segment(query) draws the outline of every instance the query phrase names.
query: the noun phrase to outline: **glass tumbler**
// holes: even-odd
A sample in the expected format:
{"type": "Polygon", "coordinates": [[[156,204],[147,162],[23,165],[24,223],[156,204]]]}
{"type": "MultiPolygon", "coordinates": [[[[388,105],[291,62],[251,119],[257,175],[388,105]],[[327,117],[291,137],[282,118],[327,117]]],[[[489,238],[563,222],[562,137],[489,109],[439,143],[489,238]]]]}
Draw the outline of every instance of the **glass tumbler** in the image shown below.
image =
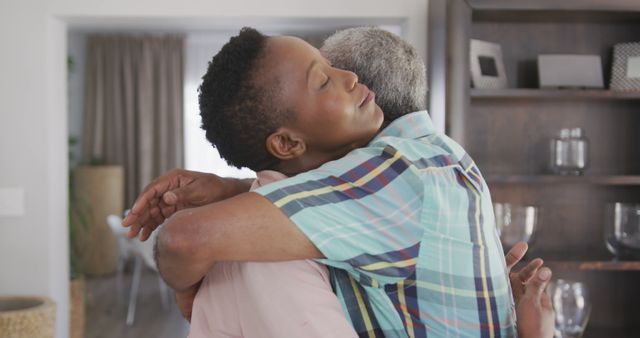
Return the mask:
{"type": "Polygon", "coordinates": [[[556,316],[555,321],[555,338],[580,338],[585,330],[591,311],[591,307],[587,289],[583,283],[579,282],[558,279],[553,287],[552,298],[556,316]]]}
{"type": "Polygon", "coordinates": [[[588,164],[589,148],[589,142],[581,128],[573,128],[571,129],[566,128],[561,129],[559,137],[551,139],[551,168],[554,173],[562,175],[582,175],[587,168],[588,164]]]}

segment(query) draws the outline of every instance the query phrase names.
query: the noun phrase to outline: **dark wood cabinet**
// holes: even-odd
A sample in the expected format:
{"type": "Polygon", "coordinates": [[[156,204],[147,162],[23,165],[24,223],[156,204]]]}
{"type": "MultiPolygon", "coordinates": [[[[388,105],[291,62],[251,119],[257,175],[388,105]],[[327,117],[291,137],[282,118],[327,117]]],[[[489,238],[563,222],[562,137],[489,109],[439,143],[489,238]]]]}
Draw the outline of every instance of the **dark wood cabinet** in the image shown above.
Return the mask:
{"type": "Polygon", "coordinates": [[[445,103],[447,133],[462,144],[479,166],[490,187],[494,201],[540,206],[539,226],[528,257],[541,257],[552,267],[555,277],[584,281],[590,289],[593,309],[585,337],[640,337],[640,261],[616,262],[604,244],[605,205],[612,202],[640,202],[640,92],[617,92],[608,90],[552,89],[539,89],[536,60],[539,54],[595,54],[601,57],[605,85],[608,89],[614,45],[623,42],[640,42],[640,1],[636,0],[539,0],[535,1],[481,0],[431,0],[446,20],[437,20],[446,37],[446,51],[430,49],[430,54],[445,52],[446,76],[430,99],[445,103]],[[590,166],[583,176],[556,176],[550,172],[550,141],[561,129],[581,126],[590,142],[590,166]],[[469,42],[472,38],[500,44],[508,82],[507,89],[475,89],[470,87],[469,42]]]}

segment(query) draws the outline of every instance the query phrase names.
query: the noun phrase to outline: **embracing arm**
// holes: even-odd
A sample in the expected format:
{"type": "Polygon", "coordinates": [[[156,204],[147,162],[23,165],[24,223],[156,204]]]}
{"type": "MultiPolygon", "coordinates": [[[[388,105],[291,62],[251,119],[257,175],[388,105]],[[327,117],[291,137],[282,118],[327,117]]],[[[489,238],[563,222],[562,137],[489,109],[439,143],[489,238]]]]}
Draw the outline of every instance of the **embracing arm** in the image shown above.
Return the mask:
{"type": "Polygon", "coordinates": [[[255,193],[245,193],[220,202],[195,208],[179,211],[166,221],[158,237],[156,256],[160,273],[170,286],[178,291],[187,289],[200,281],[216,261],[280,261],[324,257],[321,253],[287,216],[265,198],[255,193]]]}
{"type": "Polygon", "coordinates": [[[129,213],[123,221],[123,226],[130,226],[129,237],[136,237],[142,230],[141,240],[146,240],[155,229],[173,214],[179,210],[200,206],[226,199],[245,192],[249,191],[253,179],[241,179],[220,177],[214,174],[178,169],[173,169],[148,184],[136,200],[129,213]]]}

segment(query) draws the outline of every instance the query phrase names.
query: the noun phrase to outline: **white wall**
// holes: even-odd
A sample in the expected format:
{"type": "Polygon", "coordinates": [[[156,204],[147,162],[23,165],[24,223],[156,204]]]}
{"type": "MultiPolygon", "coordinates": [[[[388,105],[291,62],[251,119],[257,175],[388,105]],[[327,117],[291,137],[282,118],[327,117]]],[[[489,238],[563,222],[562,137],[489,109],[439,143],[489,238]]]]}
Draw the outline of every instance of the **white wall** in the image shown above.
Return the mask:
{"type": "Polygon", "coordinates": [[[0,75],[0,159],[0,188],[24,188],[25,214],[18,216],[0,216],[0,294],[37,294],[51,296],[58,304],[58,318],[57,338],[68,337],[68,313],[67,174],[66,30],[69,25],[118,25],[135,27],[157,23],[180,28],[208,28],[216,23],[241,18],[258,21],[260,17],[313,19],[334,17],[407,19],[405,29],[407,39],[416,46],[422,55],[426,57],[427,0],[336,0],[314,1],[290,0],[230,0],[226,1],[206,0],[176,1],[156,0],[32,0],[0,1],[0,75]]]}
{"type": "MultiPolygon", "coordinates": [[[[46,14],[46,6],[38,2],[15,2],[1,1],[0,6],[0,43],[3,47],[0,59],[0,115],[0,188],[21,188],[24,192],[24,201],[18,200],[18,204],[24,204],[24,214],[15,216],[0,216],[0,294],[25,294],[48,295],[56,301],[61,309],[66,311],[68,294],[68,272],[66,214],[66,190],[67,174],[66,143],[65,72],[64,63],[65,29],[63,25],[46,14]]],[[[65,336],[67,316],[61,313],[58,332],[60,337],[65,336]]]]}

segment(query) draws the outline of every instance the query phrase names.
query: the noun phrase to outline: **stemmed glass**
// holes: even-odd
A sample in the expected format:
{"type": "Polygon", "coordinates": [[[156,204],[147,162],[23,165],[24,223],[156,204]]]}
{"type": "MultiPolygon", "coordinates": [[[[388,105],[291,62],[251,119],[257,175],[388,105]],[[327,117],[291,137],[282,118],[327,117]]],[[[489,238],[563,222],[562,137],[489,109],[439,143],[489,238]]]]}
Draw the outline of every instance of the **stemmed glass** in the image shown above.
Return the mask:
{"type": "Polygon", "coordinates": [[[580,338],[585,330],[591,311],[591,307],[587,289],[584,283],[558,279],[555,284],[552,294],[554,307],[556,315],[555,336],[558,338],[580,338]]]}
{"type": "Polygon", "coordinates": [[[606,210],[605,235],[605,242],[608,249],[620,259],[631,259],[633,260],[640,259],[640,204],[628,203],[616,203],[608,205],[606,210]]]}
{"type": "Polygon", "coordinates": [[[500,238],[505,250],[508,250],[520,241],[524,241],[530,243],[535,232],[538,220],[539,208],[532,206],[525,206],[515,205],[508,203],[494,203],[494,211],[496,219],[496,226],[499,232],[500,238]]]}

